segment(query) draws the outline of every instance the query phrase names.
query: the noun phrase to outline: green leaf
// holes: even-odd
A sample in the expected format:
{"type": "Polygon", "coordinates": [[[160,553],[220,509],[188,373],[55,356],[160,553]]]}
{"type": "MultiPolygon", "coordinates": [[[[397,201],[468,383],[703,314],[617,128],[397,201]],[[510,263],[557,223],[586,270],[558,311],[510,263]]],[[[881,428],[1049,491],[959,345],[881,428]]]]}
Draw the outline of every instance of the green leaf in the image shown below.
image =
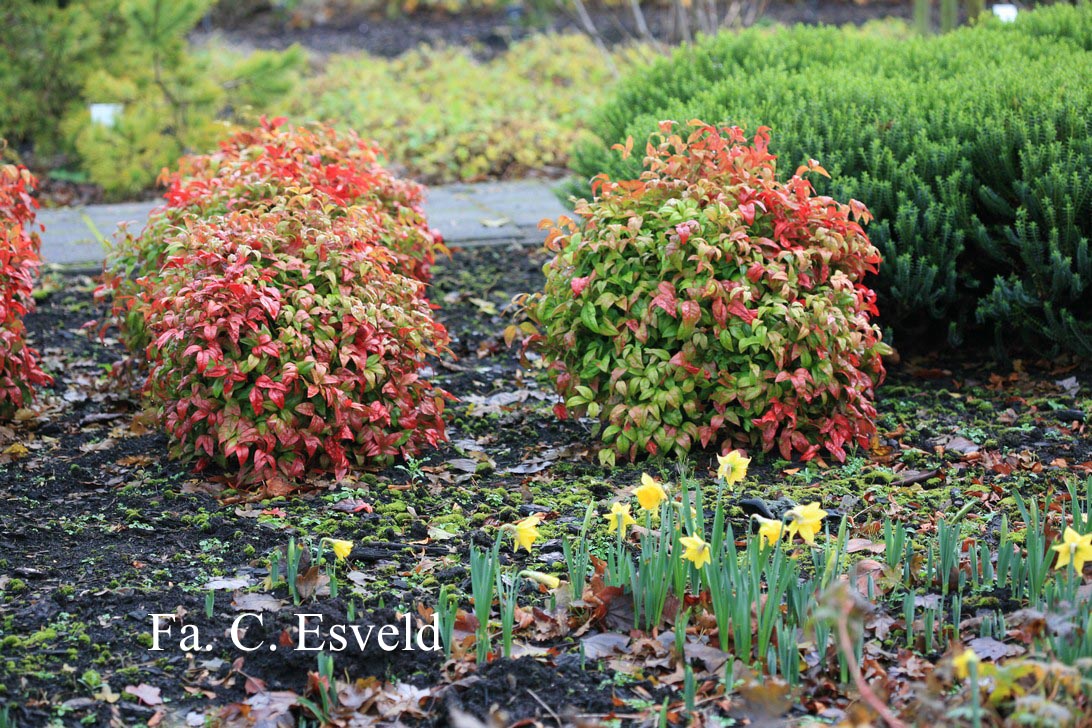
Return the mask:
{"type": "Polygon", "coordinates": [[[585,303],[581,309],[580,316],[581,322],[590,330],[594,333],[598,334],[602,333],[596,319],[596,310],[594,304],[590,301],[585,303]]]}

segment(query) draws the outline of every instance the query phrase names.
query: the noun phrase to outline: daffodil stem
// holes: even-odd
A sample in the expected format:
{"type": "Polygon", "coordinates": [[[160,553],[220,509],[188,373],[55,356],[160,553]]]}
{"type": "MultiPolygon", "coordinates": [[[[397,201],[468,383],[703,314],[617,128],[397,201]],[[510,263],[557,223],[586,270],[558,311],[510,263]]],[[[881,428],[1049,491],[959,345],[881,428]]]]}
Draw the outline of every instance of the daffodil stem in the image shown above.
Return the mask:
{"type": "Polygon", "coordinates": [[[327,575],[329,580],[330,598],[337,598],[339,589],[339,586],[336,571],[336,565],[333,561],[327,564],[327,575]]]}
{"type": "Polygon", "coordinates": [[[445,584],[441,586],[436,609],[438,614],[438,619],[440,627],[440,634],[446,659],[450,659],[451,655],[455,621],[457,616],[458,608],[458,602],[454,595],[450,593],[449,586],[445,584]]]}
{"type": "Polygon", "coordinates": [[[978,669],[977,660],[970,660],[968,665],[969,669],[969,685],[971,693],[972,707],[972,724],[974,728],[981,728],[982,722],[982,711],[978,681],[978,669]]]}
{"type": "Polygon", "coordinates": [[[301,556],[301,552],[296,542],[294,537],[289,539],[287,551],[286,570],[286,579],[290,594],[295,605],[301,604],[297,586],[298,569],[301,556]]]}
{"type": "Polygon", "coordinates": [[[471,582],[475,616],[479,622],[476,632],[476,654],[478,663],[484,665],[490,652],[489,621],[498,571],[500,535],[489,550],[481,550],[472,544],[470,550],[471,582]]]}
{"type": "Polygon", "coordinates": [[[501,616],[503,657],[510,658],[513,638],[514,615],[517,601],[519,578],[513,578],[506,584],[498,567],[495,571],[496,588],[501,616]]]}

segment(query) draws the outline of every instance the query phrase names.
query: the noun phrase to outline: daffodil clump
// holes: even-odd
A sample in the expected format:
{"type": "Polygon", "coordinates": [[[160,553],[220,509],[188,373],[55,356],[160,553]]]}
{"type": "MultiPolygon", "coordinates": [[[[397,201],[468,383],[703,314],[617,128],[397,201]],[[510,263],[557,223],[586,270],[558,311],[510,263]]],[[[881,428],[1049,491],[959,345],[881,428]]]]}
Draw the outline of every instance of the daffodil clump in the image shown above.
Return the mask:
{"type": "Polygon", "coordinates": [[[266,581],[267,588],[272,589],[282,583],[286,586],[293,601],[297,605],[313,594],[313,587],[305,592],[301,592],[300,583],[310,581],[299,571],[304,552],[308,553],[311,565],[316,574],[319,565],[324,563],[331,597],[338,597],[339,585],[336,564],[349,558],[354,546],[354,541],[324,537],[315,542],[297,543],[296,538],[290,538],[286,548],[283,552],[283,565],[281,550],[275,550],[270,555],[270,574],[266,581]],[[325,549],[327,545],[333,554],[333,561],[328,561],[325,557],[325,549]]]}
{"type": "MultiPolygon", "coordinates": [[[[692,635],[752,668],[796,685],[813,669],[846,684],[858,667],[849,667],[849,640],[864,639],[848,631],[846,605],[866,599],[893,620],[907,651],[948,655],[940,674],[962,681],[958,710],[974,724],[1020,693],[1029,675],[1071,682],[1073,667],[1092,657],[1092,640],[1079,636],[1049,637],[1049,661],[1035,655],[1042,647],[1028,648],[1027,656],[1003,661],[970,650],[974,637],[1006,639],[1004,616],[983,617],[981,626],[967,632],[963,595],[1002,587],[1033,609],[1052,614],[1060,608],[1088,611],[1083,575],[1092,555],[1092,522],[1081,511],[1089,507],[1076,503],[1056,543],[1047,543],[1048,515],[1015,493],[1026,537],[1018,546],[1002,520],[999,542],[1008,546],[993,552],[986,543],[970,544],[957,519],[938,519],[922,554],[901,523],[884,524],[882,560],[850,558],[851,519],[841,518],[836,530],[827,529],[830,514],[816,501],[795,505],[778,518],[753,516],[747,533],[737,540],[727,513],[725,491],[745,480],[750,460],[737,451],[718,457],[716,493],[706,493],[684,475],[674,484],[644,472],[626,495],[603,505],[588,505],[579,533],[561,539],[568,579],[532,568],[501,570],[498,548],[507,540],[514,552],[534,553],[545,517],[538,513],[500,527],[492,550],[471,546],[471,569],[479,662],[511,653],[519,587],[531,581],[551,602],[551,613],[562,602],[570,620],[590,617],[602,606],[620,598],[625,606],[611,614],[632,613],[632,629],[652,636],[674,623],[679,654],[684,655],[692,635]],[[934,604],[918,600],[923,591],[942,597],[934,604]],[[503,647],[493,654],[490,640],[500,634],[503,647]],[[866,562],[876,575],[858,572],[866,562]]],[[[443,633],[449,641],[455,612],[449,610],[443,633]]],[[[1092,479],[1085,502],[1092,505],[1092,479]]]]}
{"type": "MultiPolygon", "coordinates": [[[[822,529],[822,521],[829,514],[817,503],[794,507],[786,513],[784,520],[771,519],[755,515],[760,539],[768,546],[774,546],[786,534],[789,541],[793,541],[798,533],[808,545],[814,545],[816,536],[822,529]]],[[[737,449],[726,454],[717,456],[718,465],[717,478],[730,488],[745,479],[751,461],[737,449]]]]}
{"type": "MultiPolygon", "coordinates": [[[[798,534],[807,545],[815,545],[815,538],[823,528],[823,521],[828,514],[817,502],[794,507],[787,512],[782,520],[753,516],[758,524],[759,539],[767,546],[773,547],[785,536],[791,543],[798,534]]],[[[640,483],[633,492],[639,507],[648,519],[660,513],[661,505],[671,503],[668,493],[668,487],[646,473],[642,473],[640,483]]],[[[745,480],[751,460],[737,450],[718,456],[717,478],[726,486],[730,487],[745,480]]],[[[711,560],[709,545],[698,535],[681,536],[679,542],[682,547],[681,558],[692,563],[699,570],[711,560]]],[[[604,516],[608,526],[608,533],[624,535],[629,527],[638,523],[632,514],[632,507],[630,503],[615,502],[604,516]]],[[[688,519],[680,516],[677,525],[681,528],[688,519]]]]}
{"type": "MultiPolygon", "coordinates": [[[[512,649],[514,624],[520,580],[527,579],[549,590],[556,590],[561,586],[561,580],[553,575],[533,570],[522,570],[515,574],[506,576],[502,571],[499,553],[502,539],[506,534],[510,537],[514,551],[523,550],[530,554],[534,545],[542,536],[539,528],[544,518],[542,514],[536,513],[519,521],[501,526],[492,547],[488,549],[481,549],[474,545],[470,546],[470,564],[472,595],[476,622],[475,646],[477,662],[484,664],[489,658],[491,647],[490,616],[495,596],[499,605],[501,617],[502,655],[510,658],[512,649]]],[[[444,632],[450,639],[451,627],[445,626],[444,632]]],[[[450,645],[445,641],[445,649],[450,655],[450,645]]],[[[452,612],[447,618],[448,623],[454,619],[452,612]]]]}
{"type": "MultiPolygon", "coordinates": [[[[801,580],[797,562],[776,546],[799,536],[804,544],[815,547],[827,515],[818,502],[795,506],[780,520],[757,517],[757,534],[741,553],[725,516],[724,490],[745,480],[751,460],[735,450],[718,458],[717,478],[719,483],[713,521],[708,523],[701,488],[675,486],[644,472],[628,497],[614,501],[597,515],[590,505],[577,539],[562,539],[573,605],[597,602],[599,588],[619,588],[632,600],[634,628],[652,632],[662,627],[666,606],[709,594],[721,648],[747,659],[766,659],[769,649],[780,649],[787,664],[795,662],[793,641],[787,639],[782,647],[774,641],[775,630],[786,629],[781,611],[783,603],[808,604],[805,593],[815,585],[801,580]],[[589,532],[594,522],[609,540],[606,547],[589,532]],[[597,562],[591,551],[598,542],[602,560],[597,562]],[[755,628],[753,614],[760,615],[755,628]]],[[[514,551],[533,553],[544,517],[536,514],[501,526],[492,550],[471,547],[471,572],[475,612],[478,622],[476,643],[479,662],[490,658],[490,611],[498,606],[505,655],[510,652],[517,579],[529,580],[554,597],[564,583],[559,576],[525,568],[509,578],[502,573],[498,551],[503,539],[508,538],[514,551]]],[[[822,561],[844,549],[844,523],[837,542],[823,545],[822,561]]],[[[803,624],[803,615],[797,615],[794,624],[803,624]]]]}
{"type": "MultiPolygon", "coordinates": [[[[632,556],[626,540],[630,528],[639,524],[631,502],[615,501],[603,515],[607,533],[614,536],[614,546],[605,553],[605,581],[607,585],[624,587],[634,600],[635,627],[653,628],[659,624],[668,593],[673,590],[678,601],[712,586],[724,570],[724,564],[738,558],[724,518],[723,490],[741,482],[746,478],[750,460],[737,450],[718,456],[717,478],[720,484],[711,541],[707,541],[700,491],[681,488],[673,496],[671,487],[644,472],[632,494],[643,517],[643,528],[639,533],[639,549],[636,559],[632,556]]],[[[757,516],[757,546],[768,551],[785,539],[791,543],[798,535],[805,544],[814,547],[828,513],[816,502],[790,508],[781,520],[757,516]]],[[[581,551],[566,546],[566,558],[575,585],[581,579],[582,563],[577,558],[581,551]]],[[[787,585],[785,557],[776,556],[771,562],[781,583],[787,585]]],[[[725,640],[730,632],[727,621],[722,630],[725,640]]],[[[574,590],[573,599],[579,599],[581,595],[574,590]]],[[[755,557],[768,558],[760,552],[755,557]]]]}

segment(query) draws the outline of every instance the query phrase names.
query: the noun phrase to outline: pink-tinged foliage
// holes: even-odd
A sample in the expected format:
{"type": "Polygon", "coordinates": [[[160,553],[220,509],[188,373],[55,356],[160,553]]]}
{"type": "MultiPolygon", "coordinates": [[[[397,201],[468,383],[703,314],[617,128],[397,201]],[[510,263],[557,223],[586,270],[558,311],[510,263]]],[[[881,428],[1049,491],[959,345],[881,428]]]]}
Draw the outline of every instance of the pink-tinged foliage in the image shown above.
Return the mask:
{"type": "Polygon", "coordinates": [[[867,445],[875,431],[873,391],[884,375],[882,356],[889,351],[871,317],[876,316],[875,295],[862,281],[881,261],[860,225],[870,217],[861,203],[843,204],[816,194],[804,174],[826,172],[813,161],[784,182],[778,181],[775,157],[768,152],[769,131],[761,127],[750,142],[739,127],[719,129],[697,121],[686,137],[669,121],[648,142],[644,172],[639,180],[613,181],[602,175],[592,181],[596,199],[576,205],[577,221],[562,219],[551,229],[546,245],[557,255],[548,266],[545,291],[525,300],[525,310],[537,329],[524,342],[543,351],[564,401],[558,414],[583,413],[600,418],[606,457],[688,452],[693,447],[777,449],[783,457],[809,459],[825,453],[840,461],[852,444],[867,445]]]}
{"type": "Polygon", "coordinates": [[[107,262],[102,294],[112,298],[112,319],[134,356],[146,355],[146,394],[170,437],[173,456],[195,458],[199,470],[215,462],[238,487],[262,484],[267,492],[288,492],[306,475],[329,472],[340,478],[353,467],[416,453],[447,438],[442,417],[447,394],[419,376],[426,357],[447,352],[448,333],[434,318],[425,288],[435,253],[446,250],[421,213],[422,187],[394,177],[379,164],[379,151],[350,134],[339,134],[326,127],[287,127],[278,119],[230,138],[216,153],[182,159],[177,170],[163,175],[167,204],[156,211],[141,235],[124,234],[107,262]]]}
{"type": "Polygon", "coordinates": [[[347,207],[364,207],[376,217],[379,242],[395,253],[394,269],[426,282],[436,253],[444,250],[440,234],[429,227],[422,211],[424,187],[414,181],[397,178],[380,164],[381,150],[350,132],[340,133],[327,126],[299,127],[286,126],[283,118],[265,121],[255,130],[240,132],[221,144],[220,151],[209,155],[192,156],[182,159],[177,170],[163,173],[159,180],[167,186],[165,216],[171,218],[173,211],[195,212],[202,216],[240,209],[261,209],[274,200],[304,195],[307,205],[321,207],[334,216],[347,207]]]}
{"type": "Polygon", "coordinates": [[[40,241],[34,214],[39,203],[31,196],[37,182],[31,173],[21,166],[3,164],[0,168],[0,417],[9,417],[18,409],[30,403],[35,387],[50,384],[53,380],[40,369],[37,351],[27,345],[23,318],[33,307],[32,289],[40,263],[40,241]]]}
{"type": "Polygon", "coordinates": [[[358,244],[365,232],[347,223],[351,216],[334,221],[317,210],[306,216],[274,208],[263,212],[240,211],[193,223],[172,242],[179,248],[157,275],[140,279],[147,295],[146,324],[152,341],[146,350],[151,368],[145,391],[159,412],[175,456],[196,457],[198,470],[213,462],[234,474],[236,484],[281,483],[324,471],[343,477],[351,467],[411,454],[446,439],[442,416],[446,394],[418,376],[425,356],[443,353],[448,340],[445,329],[433,319],[421,282],[390,270],[398,258],[384,247],[358,244]]]}
{"type": "Polygon", "coordinates": [[[427,283],[436,254],[447,252],[439,233],[429,227],[422,211],[424,188],[416,182],[397,178],[380,165],[381,151],[350,132],[340,133],[327,126],[292,127],[279,118],[266,121],[257,129],[237,133],[221,144],[218,152],[182,158],[174,171],[164,170],[159,179],[167,188],[165,205],[154,211],[140,235],[124,234],[107,258],[100,295],[112,299],[114,323],[119,327],[122,340],[133,350],[141,350],[148,343],[139,309],[139,290],[132,284],[137,278],[155,273],[164,263],[173,234],[191,220],[222,215],[232,211],[280,209],[290,214],[319,210],[335,219],[349,214],[370,216],[375,224],[368,228],[371,237],[363,243],[386,246],[394,255],[393,269],[427,283]]]}

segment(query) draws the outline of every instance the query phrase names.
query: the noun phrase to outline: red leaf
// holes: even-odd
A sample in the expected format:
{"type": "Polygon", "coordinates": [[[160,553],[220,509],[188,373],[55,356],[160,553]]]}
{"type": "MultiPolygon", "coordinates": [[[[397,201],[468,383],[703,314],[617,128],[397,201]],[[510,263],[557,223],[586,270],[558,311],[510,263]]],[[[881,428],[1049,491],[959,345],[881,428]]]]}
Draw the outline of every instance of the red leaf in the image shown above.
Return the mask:
{"type": "Polygon", "coordinates": [[[752,201],[747,203],[740,204],[738,208],[745,223],[749,225],[753,224],[755,216],[755,205],[752,201]]]}
{"type": "Polygon", "coordinates": [[[655,296],[650,305],[650,309],[659,307],[675,319],[677,316],[677,302],[675,296],[675,287],[670,281],[661,281],[658,286],[659,295],[655,296]]]}

